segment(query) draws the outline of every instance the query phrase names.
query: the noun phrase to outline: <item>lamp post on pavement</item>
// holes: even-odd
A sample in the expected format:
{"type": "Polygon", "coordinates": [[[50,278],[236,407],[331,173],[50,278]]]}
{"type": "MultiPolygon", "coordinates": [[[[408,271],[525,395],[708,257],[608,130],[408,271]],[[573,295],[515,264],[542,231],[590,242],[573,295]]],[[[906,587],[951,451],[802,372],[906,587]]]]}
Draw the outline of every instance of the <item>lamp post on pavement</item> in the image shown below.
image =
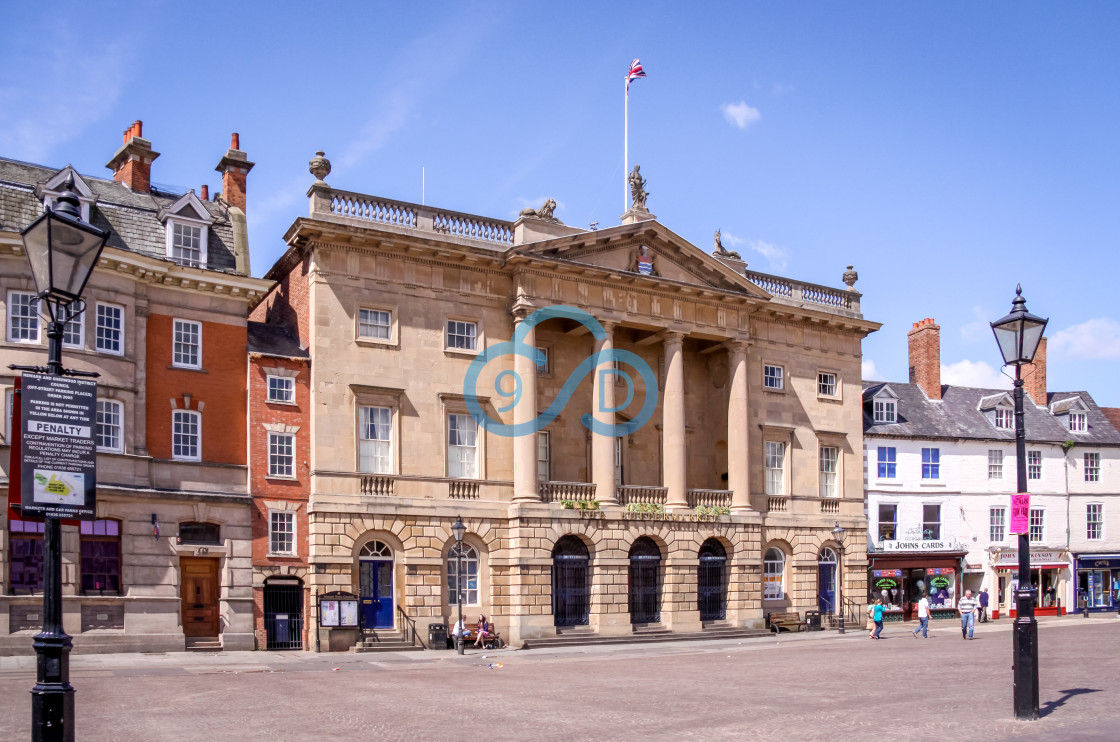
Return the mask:
{"type": "MultiPolygon", "coordinates": [[[[1039,686],[1037,632],[1037,624],[1034,613],[1034,597],[1030,577],[1029,528],[1018,534],[1018,588],[1016,592],[1017,613],[1013,633],[1013,696],[1015,717],[1022,720],[1034,720],[1038,718],[1039,706],[1039,686]]],[[[991,325],[1006,366],[1015,365],[1014,395],[1017,475],[1017,493],[1025,495],[1028,491],[1024,412],[1024,395],[1021,367],[1032,362],[1045,330],[1048,320],[1030,314],[1021,293],[1021,286],[1017,286],[1011,313],[991,325]]]]}
{"type": "Polygon", "coordinates": [[[836,524],[832,532],[833,536],[837,543],[840,549],[840,553],[837,567],[836,590],[836,597],[838,617],[838,634],[846,634],[845,620],[842,599],[843,564],[845,545],[844,538],[845,534],[845,530],[836,520],[836,524]]]}
{"type": "MultiPolygon", "coordinates": [[[[83,313],[84,305],[81,296],[109,234],[82,220],[72,174],[67,179],[53,209],[48,206],[45,213],[20,232],[36,289],[38,308],[46,304],[49,320],[47,324],[48,356],[46,368],[14,366],[10,368],[56,375],[97,375],[64,370],[62,364],[62,340],[66,323],[83,313]]],[[[43,534],[44,582],[42,631],[34,637],[33,646],[37,656],[37,679],[32,691],[32,739],[36,742],[71,742],[75,739],[74,718],[74,689],[69,682],[69,655],[73,642],[63,629],[61,574],[61,527],[59,517],[45,516],[43,534]]]]}
{"type": "Polygon", "coordinates": [[[463,636],[462,591],[463,576],[462,545],[466,529],[462,521],[461,516],[457,516],[457,521],[451,526],[456,543],[457,560],[456,591],[456,601],[458,605],[458,619],[456,643],[457,653],[461,655],[465,654],[463,636]]]}

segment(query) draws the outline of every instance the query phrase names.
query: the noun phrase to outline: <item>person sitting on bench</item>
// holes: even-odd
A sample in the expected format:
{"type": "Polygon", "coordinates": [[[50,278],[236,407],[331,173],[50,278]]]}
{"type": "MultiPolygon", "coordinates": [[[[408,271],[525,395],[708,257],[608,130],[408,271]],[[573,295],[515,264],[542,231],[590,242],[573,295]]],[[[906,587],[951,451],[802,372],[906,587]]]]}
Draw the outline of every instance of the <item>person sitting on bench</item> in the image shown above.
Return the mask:
{"type": "Polygon", "coordinates": [[[489,628],[485,615],[480,614],[476,631],[477,636],[474,645],[479,648],[483,647],[485,642],[490,635],[489,628]]]}

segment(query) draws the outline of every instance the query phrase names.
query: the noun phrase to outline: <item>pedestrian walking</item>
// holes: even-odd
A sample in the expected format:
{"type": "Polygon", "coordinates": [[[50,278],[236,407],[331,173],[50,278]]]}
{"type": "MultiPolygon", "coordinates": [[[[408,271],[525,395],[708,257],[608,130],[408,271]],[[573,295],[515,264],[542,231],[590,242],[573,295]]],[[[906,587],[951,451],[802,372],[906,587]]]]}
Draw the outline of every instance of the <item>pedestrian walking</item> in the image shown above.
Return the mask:
{"type": "Polygon", "coordinates": [[[919,623],[919,627],[913,631],[914,639],[918,637],[919,631],[922,635],[922,637],[928,639],[928,626],[930,618],[930,605],[927,595],[922,595],[917,605],[917,610],[919,623]]]}
{"type": "Polygon", "coordinates": [[[988,622],[988,616],[989,596],[987,588],[983,588],[980,593],[979,600],[980,622],[988,622]]]}
{"type": "Polygon", "coordinates": [[[880,634],[883,628],[883,618],[884,608],[882,598],[876,600],[876,604],[869,606],[868,615],[874,627],[870,632],[869,637],[876,640],[881,638],[880,634]]]}
{"type": "Polygon", "coordinates": [[[975,621],[975,617],[978,605],[976,599],[972,597],[972,590],[965,590],[965,596],[958,602],[957,611],[961,619],[962,635],[963,639],[971,640],[973,636],[975,621]]]}

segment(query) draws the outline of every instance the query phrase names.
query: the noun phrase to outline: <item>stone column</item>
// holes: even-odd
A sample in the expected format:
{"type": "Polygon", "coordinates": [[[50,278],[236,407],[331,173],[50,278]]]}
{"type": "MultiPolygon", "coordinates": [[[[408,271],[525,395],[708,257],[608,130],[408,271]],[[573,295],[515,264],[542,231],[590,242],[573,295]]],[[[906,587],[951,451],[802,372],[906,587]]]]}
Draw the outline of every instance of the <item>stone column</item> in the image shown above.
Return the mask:
{"type": "Polygon", "coordinates": [[[664,485],[667,489],[667,508],[687,508],[687,467],[683,356],[683,334],[678,332],[667,332],[664,337],[665,376],[663,406],[663,459],[664,485]]]}
{"type": "MultiPolygon", "coordinates": [[[[537,436],[535,431],[513,438],[513,473],[514,483],[513,502],[540,502],[538,479],[537,436]]],[[[537,418],[537,368],[535,359],[518,354],[514,356],[514,370],[521,383],[521,398],[513,409],[515,425],[528,424],[537,418]]],[[[522,342],[531,347],[535,347],[535,327],[528,327],[522,342]]],[[[515,315],[515,335],[525,317],[525,314],[515,315]]]]}
{"type": "MultiPolygon", "coordinates": [[[[602,326],[605,331],[604,339],[596,340],[594,350],[598,360],[594,373],[593,386],[592,415],[600,424],[615,425],[615,377],[609,373],[604,376],[603,371],[614,367],[609,354],[613,349],[613,331],[616,324],[609,322],[602,322],[602,326]]],[[[598,434],[592,432],[592,480],[596,486],[596,499],[603,503],[616,503],[615,456],[616,437],[598,434]]]]}
{"type": "Polygon", "coordinates": [[[733,341],[728,345],[730,378],[728,408],[728,489],[732,491],[732,509],[739,511],[750,510],[749,475],[749,442],[747,372],[747,343],[739,341],[733,341]]]}

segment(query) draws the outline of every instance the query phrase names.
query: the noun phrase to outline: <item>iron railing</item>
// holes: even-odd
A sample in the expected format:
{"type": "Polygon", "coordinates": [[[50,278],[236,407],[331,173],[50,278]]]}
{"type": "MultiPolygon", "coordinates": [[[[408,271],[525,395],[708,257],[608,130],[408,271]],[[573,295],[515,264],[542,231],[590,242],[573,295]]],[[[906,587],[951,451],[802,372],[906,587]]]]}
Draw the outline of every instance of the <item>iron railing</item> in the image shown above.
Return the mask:
{"type": "Polygon", "coordinates": [[[417,630],[415,620],[408,616],[399,604],[396,608],[400,620],[399,622],[404,640],[415,646],[426,647],[417,630]]]}

